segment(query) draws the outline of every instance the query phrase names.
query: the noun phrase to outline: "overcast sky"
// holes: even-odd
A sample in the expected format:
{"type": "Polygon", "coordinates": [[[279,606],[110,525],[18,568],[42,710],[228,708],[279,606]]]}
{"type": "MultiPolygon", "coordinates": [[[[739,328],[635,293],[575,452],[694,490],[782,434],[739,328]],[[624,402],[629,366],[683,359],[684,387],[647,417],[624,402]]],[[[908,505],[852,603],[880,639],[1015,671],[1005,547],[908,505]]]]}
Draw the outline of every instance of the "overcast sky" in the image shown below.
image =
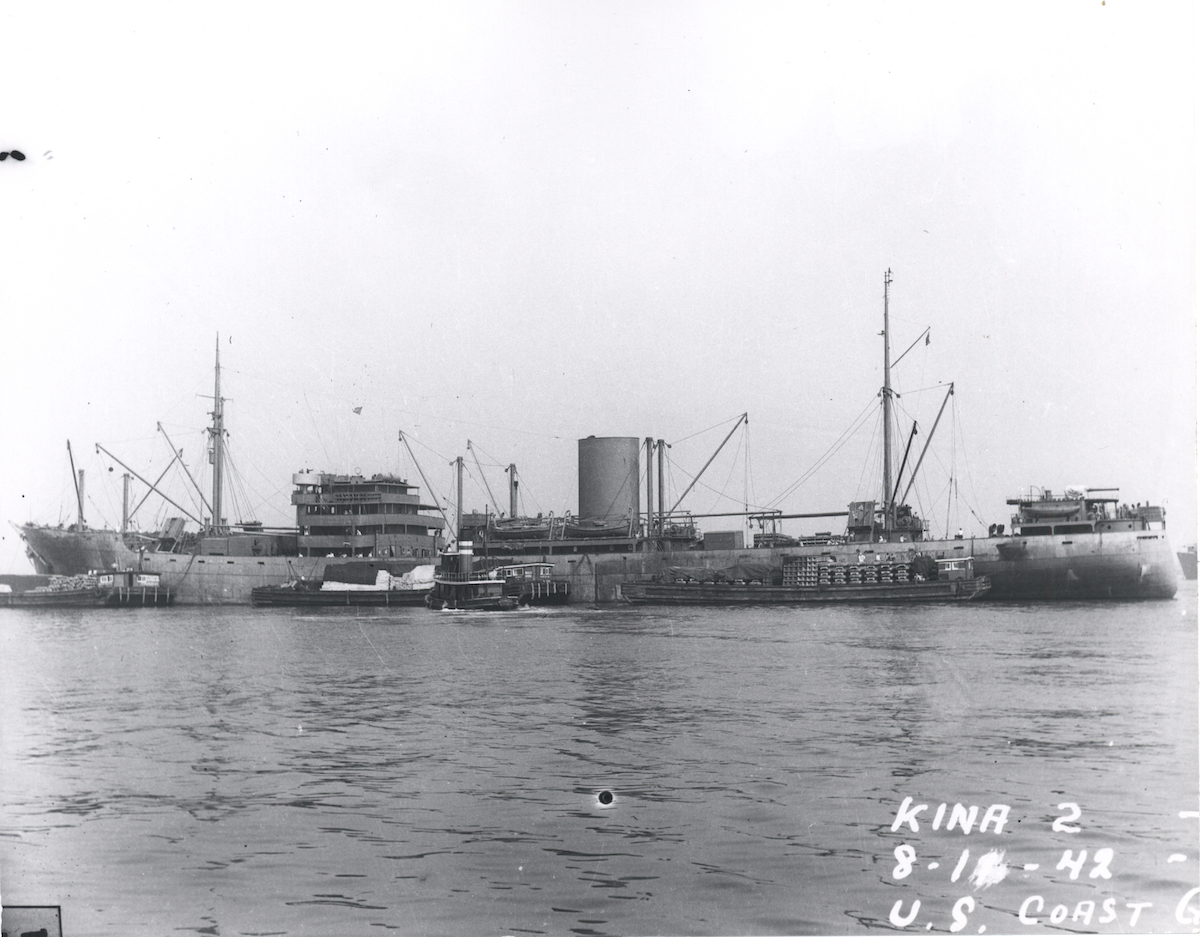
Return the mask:
{"type": "MultiPolygon", "coordinates": [[[[87,472],[90,525],[120,523],[120,467],[94,451],[97,442],[150,478],[170,459],[158,421],[200,473],[218,332],[232,451],[241,477],[232,518],[287,523],[293,470],[396,471],[420,481],[396,434],[405,429],[437,496],[452,497],[450,460],[472,447],[502,505],[505,463],[517,463],[526,512],[576,510],[576,439],[587,435],[654,436],[672,442],[672,495],[681,493],[743,411],[750,415],[684,504],[697,512],[734,510],[740,502],[795,511],[841,510],[850,499],[878,497],[883,271],[891,269],[894,356],[931,329],[895,370],[905,434],[915,418],[923,446],[949,380],[956,384],[914,496],[936,531],[1009,521],[1005,500],[1031,484],[1119,486],[1122,500],[1165,503],[1175,544],[1196,540],[1194,21],[1191,3],[1093,2],[1048,4],[483,3],[330,8],[241,5],[6,5],[0,13],[0,150],[21,149],[28,159],[0,162],[0,306],[3,310],[0,519],[57,523],[75,518],[66,440],[87,472]],[[794,488],[863,413],[862,430],[794,488]]],[[[0,571],[29,571],[17,535],[4,523],[0,571]]],[[[468,507],[488,500],[469,454],[468,507]]],[[[163,516],[149,501],[138,518],[149,527],[163,516]]]]}

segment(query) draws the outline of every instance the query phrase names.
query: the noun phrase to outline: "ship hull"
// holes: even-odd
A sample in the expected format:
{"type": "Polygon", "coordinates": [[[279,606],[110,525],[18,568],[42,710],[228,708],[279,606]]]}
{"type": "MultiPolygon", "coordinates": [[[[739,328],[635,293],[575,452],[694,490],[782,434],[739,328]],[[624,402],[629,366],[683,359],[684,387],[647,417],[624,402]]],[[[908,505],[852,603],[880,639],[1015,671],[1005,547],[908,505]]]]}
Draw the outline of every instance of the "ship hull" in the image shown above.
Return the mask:
{"type": "Polygon", "coordinates": [[[140,569],[159,574],[164,584],[174,592],[177,604],[188,605],[233,604],[251,604],[253,590],[258,587],[280,585],[293,579],[319,580],[323,578],[326,565],[333,559],[300,557],[242,557],[157,553],[146,553],[141,560],[140,569]]]}
{"type": "MultiPolygon", "coordinates": [[[[277,586],[294,579],[321,580],[328,564],[347,564],[348,557],[252,556],[205,555],[131,550],[115,531],[70,531],[65,529],[26,525],[20,529],[30,557],[39,573],[78,575],[105,569],[135,569],[142,572],[160,574],[164,588],[169,589],[176,605],[233,604],[251,604],[253,590],[258,587],[277,586]]],[[[414,557],[411,561],[390,559],[380,562],[399,575],[426,561],[414,557]]]]}
{"type": "MultiPolygon", "coordinates": [[[[554,575],[570,582],[573,600],[595,604],[621,601],[621,584],[652,578],[669,566],[704,565],[720,568],[747,561],[780,565],[785,557],[831,554],[839,562],[856,562],[859,551],[905,558],[916,549],[936,557],[974,556],[976,574],[990,578],[991,589],[984,600],[1042,600],[1169,599],[1178,589],[1178,560],[1163,530],[1076,534],[1067,536],[969,538],[912,543],[846,544],[759,548],[736,551],[693,551],[590,553],[576,545],[570,553],[555,553],[560,544],[548,541],[542,560],[555,564],[554,575]]],[[[133,567],[160,574],[178,604],[249,604],[254,587],[278,585],[295,578],[321,579],[327,562],[344,562],[346,558],[201,556],[131,551],[113,531],[108,539],[90,537],[101,532],[23,527],[32,552],[52,555],[58,573],[70,576],[96,568],[133,567]],[[84,547],[72,543],[73,538],[92,545],[84,547]],[[108,553],[102,555],[100,543],[108,544],[108,553]],[[92,562],[102,556],[110,562],[92,562]]]]}
{"type": "Polygon", "coordinates": [[[137,553],[129,548],[119,532],[110,530],[72,530],[67,528],[26,525],[19,530],[26,543],[26,552],[37,573],[47,575],[81,575],[95,570],[119,568],[125,569],[136,563],[137,553]]]}
{"type": "Polygon", "coordinates": [[[1146,540],[1144,533],[1129,532],[1118,534],[1091,534],[1060,537],[1026,538],[1024,549],[1009,552],[1003,543],[993,547],[994,556],[976,560],[976,569],[992,578],[993,584],[991,598],[1053,600],[1096,599],[1169,599],[1177,592],[1178,580],[1170,546],[1160,531],[1156,540],[1146,540]]]}
{"type": "Polygon", "coordinates": [[[989,578],[991,589],[981,601],[1056,601],[1134,599],[1170,599],[1178,589],[1177,560],[1163,531],[1127,532],[1045,537],[1004,537],[926,541],[920,543],[840,544],[724,551],[547,556],[545,560],[555,562],[555,575],[568,577],[576,601],[599,603],[621,601],[621,584],[658,577],[670,566],[707,566],[721,569],[744,561],[781,566],[784,557],[831,556],[834,563],[856,563],[861,550],[868,560],[881,554],[899,561],[918,550],[935,558],[974,557],[975,574],[989,578]]]}

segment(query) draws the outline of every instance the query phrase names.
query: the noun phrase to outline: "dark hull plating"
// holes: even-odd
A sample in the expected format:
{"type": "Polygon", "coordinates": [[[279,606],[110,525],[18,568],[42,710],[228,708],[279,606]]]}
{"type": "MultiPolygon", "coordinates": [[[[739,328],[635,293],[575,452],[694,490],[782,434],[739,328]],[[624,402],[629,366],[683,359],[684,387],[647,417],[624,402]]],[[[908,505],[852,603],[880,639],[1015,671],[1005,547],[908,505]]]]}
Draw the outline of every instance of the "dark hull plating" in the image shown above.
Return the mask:
{"type": "Polygon", "coordinates": [[[19,529],[27,545],[27,553],[37,573],[48,575],[80,575],[95,570],[118,568],[125,569],[136,563],[137,553],[127,546],[119,532],[110,530],[72,530],[68,528],[27,525],[19,529]]]}
{"type": "Polygon", "coordinates": [[[687,605],[801,605],[810,604],[966,601],[980,597],[988,591],[989,585],[985,578],[978,577],[971,579],[884,584],[836,585],[806,587],[737,583],[691,582],[687,583],[651,582],[622,584],[622,598],[636,604],[687,605]]]}
{"type": "MultiPolygon", "coordinates": [[[[920,551],[938,558],[973,556],[976,575],[987,577],[992,585],[984,600],[1069,600],[1170,599],[1178,589],[1178,561],[1163,531],[1071,535],[1067,537],[1004,537],[920,542],[920,551]]],[[[620,600],[622,583],[657,578],[670,566],[707,566],[721,569],[744,561],[780,565],[784,557],[831,555],[833,562],[856,564],[860,550],[869,559],[880,554],[902,560],[914,551],[914,544],[884,543],[880,544],[846,544],[745,550],[579,556],[567,558],[546,557],[556,562],[555,574],[569,577],[576,600],[602,603],[620,600]]]]}
{"type": "Polygon", "coordinates": [[[252,605],[259,606],[301,607],[358,607],[362,606],[385,607],[425,607],[428,590],[314,590],[296,589],[284,586],[254,587],[251,597],[252,605]]]}
{"type": "MultiPolygon", "coordinates": [[[[918,545],[923,552],[942,558],[974,556],[976,574],[988,577],[992,585],[986,600],[1169,599],[1178,588],[1179,561],[1163,530],[1046,536],[925,541],[918,545]]],[[[327,562],[343,562],[324,558],[286,557],[233,557],[134,552],[120,542],[119,535],[108,531],[108,538],[54,528],[26,528],[22,531],[37,553],[54,553],[57,572],[68,576],[118,564],[161,574],[163,585],[173,591],[177,604],[249,604],[254,587],[278,585],[295,578],[321,579],[327,562]],[[120,546],[112,562],[94,566],[92,550],[114,541],[120,546]],[[95,544],[85,550],[76,546],[86,541],[95,544]]],[[[669,566],[705,565],[720,569],[744,561],[781,564],[784,556],[832,554],[839,562],[856,562],[860,550],[870,555],[889,554],[901,559],[913,552],[915,544],[846,544],[720,551],[588,553],[586,547],[576,547],[569,553],[554,552],[560,544],[548,543],[539,558],[554,564],[554,575],[570,582],[573,601],[589,603],[619,602],[621,583],[654,578],[669,566]]]]}

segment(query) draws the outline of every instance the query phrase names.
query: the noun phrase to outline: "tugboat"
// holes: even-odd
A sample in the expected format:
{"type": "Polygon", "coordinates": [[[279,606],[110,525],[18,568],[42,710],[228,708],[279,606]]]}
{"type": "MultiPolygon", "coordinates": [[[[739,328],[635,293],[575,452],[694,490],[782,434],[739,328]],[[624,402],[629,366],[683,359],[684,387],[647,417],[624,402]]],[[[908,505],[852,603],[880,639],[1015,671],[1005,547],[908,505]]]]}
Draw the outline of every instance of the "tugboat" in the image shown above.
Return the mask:
{"type": "Polygon", "coordinates": [[[505,593],[505,579],[496,577],[495,573],[474,569],[473,541],[459,541],[456,546],[441,553],[441,562],[433,575],[433,585],[426,599],[427,607],[436,610],[445,609],[498,611],[515,610],[518,606],[518,598],[505,593]]]}

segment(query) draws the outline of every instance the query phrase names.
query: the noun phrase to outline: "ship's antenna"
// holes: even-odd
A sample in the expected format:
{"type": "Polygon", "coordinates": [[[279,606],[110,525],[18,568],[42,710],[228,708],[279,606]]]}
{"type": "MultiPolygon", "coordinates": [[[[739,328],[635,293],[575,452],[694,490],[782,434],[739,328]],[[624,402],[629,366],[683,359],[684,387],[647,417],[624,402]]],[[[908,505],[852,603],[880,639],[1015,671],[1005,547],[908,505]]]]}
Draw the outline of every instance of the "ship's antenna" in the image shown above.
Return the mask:
{"type": "Polygon", "coordinates": [[[890,343],[889,320],[889,289],[892,281],[890,268],[887,268],[884,280],[884,328],[882,334],[884,341],[884,383],[882,391],[883,402],[884,444],[883,471],[884,525],[889,537],[894,524],[894,502],[892,498],[891,465],[891,406],[892,390],[890,376],[890,343]]]}

